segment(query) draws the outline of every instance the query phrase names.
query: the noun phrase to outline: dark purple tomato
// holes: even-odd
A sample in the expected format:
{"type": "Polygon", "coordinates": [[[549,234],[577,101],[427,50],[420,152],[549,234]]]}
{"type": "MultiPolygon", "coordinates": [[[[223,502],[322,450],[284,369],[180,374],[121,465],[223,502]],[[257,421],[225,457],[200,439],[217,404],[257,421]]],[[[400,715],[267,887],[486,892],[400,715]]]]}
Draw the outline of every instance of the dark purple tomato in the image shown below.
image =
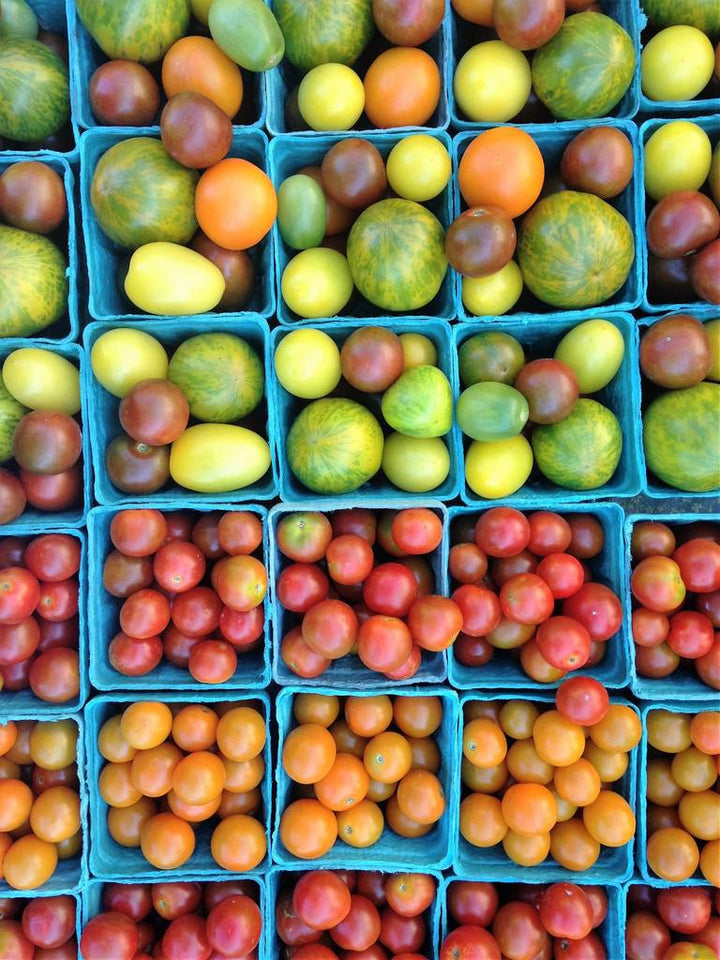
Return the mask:
{"type": "Polygon", "coordinates": [[[310,176],[322,187],[326,200],[326,237],[333,237],[343,234],[349,229],[355,218],[355,212],[349,209],[334,199],[327,189],[320,166],[315,165],[304,167],[296,172],[300,174],[310,176]]]}
{"type": "Polygon", "coordinates": [[[82,436],[80,428],[76,420],[67,414],[59,412],[36,410],[25,415],[18,423],[14,431],[12,449],[15,460],[22,469],[32,473],[51,475],[61,473],[71,468],[79,459],[82,449],[82,436]]]}
{"type": "Polygon", "coordinates": [[[342,206],[352,210],[360,210],[380,199],[384,194],[387,184],[384,160],[375,146],[365,139],[352,137],[343,140],[336,144],[326,153],[321,165],[321,174],[325,191],[342,206]]]}
{"type": "Polygon", "coordinates": [[[460,664],[471,667],[481,666],[487,663],[492,659],[495,649],[489,642],[486,637],[473,637],[460,633],[452,647],[455,658],[460,664]]]}
{"type": "Polygon", "coordinates": [[[566,9],[568,14],[579,12],[583,12],[595,5],[595,0],[565,0],[566,9]]]}
{"type": "Polygon", "coordinates": [[[715,240],[702,249],[694,258],[690,267],[690,278],[693,289],[700,298],[712,304],[720,304],[720,240],[715,240]]]}
{"type": "Polygon", "coordinates": [[[691,386],[702,381],[710,370],[712,360],[709,340],[702,323],[688,314],[676,314],[662,319],[648,328],[642,338],[640,346],[640,364],[642,372],[648,379],[662,387],[677,389],[691,386]]]}
{"type": "Polygon", "coordinates": [[[67,470],[51,475],[43,475],[21,470],[19,474],[19,478],[29,505],[43,511],[54,512],[68,509],[75,506],[80,502],[82,491],[82,470],[78,463],[67,470]]]}
{"type": "Polygon", "coordinates": [[[23,161],[9,166],[0,177],[0,215],[9,225],[35,233],[46,234],[56,229],[65,219],[67,212],[66,196],[63,181],[56,171],[44,163],[37,161],[23,161]]]}
{"type": "Polygon", "coordinates": [[[14,536],[8,536],[0,539],[0,569],[10,566],[22,566],[25,550],[28,542],[26,538],[14,536]]]}
{"type": "Polygon", "coordinates": [[[701,192],[688,190],[673,192],[661,198],[649,215],[646,227],[648,246],[652,254],[665,259],[675,259],[696,251],[717,238],[720,231],[720,213],[713,202],[701,192]]]}
{"type": "Polygon", "coordinates": [[[0,524],[10,523],[22,514],[26,505],[26,496],[22,485],[16,476],[6,469],[0,467],[0,524]]]}
{"type": "Polygon", "coordinates": [[[362,392],[371,393],[382,392],[392,385],[402,373],[404,368],[404,351],[399,337],[387,328],[369,326],[359,328],[348,337],[342,347],[340,355],[342,374],[349,384],[362,392]]]}
{"type": "Polygon", "coordinates": [[[392,44],[405,47],[418,46],[426,42],[438,30],[443,18],[445,5],[444,0],[373,0],[372,11],[376,26],[382,35],[392,44]]]}
{"type": "Polygon", "coordinates": [[[563,22],[565,14],[565,0],[494,0],[492,7],[493,25],[501,39],[510,46],[520,50],[536,49],[545,44],[557,33],[563,22]]]}
{"type": "Polygon", "coordinates": [[[248,253],[244,250],[232,251],[219,246],[207,237],[202,231],[198,231],[191,244],[192,248],[217,266],[223,274],[225,281],[225,290],[215,310],[233,312],[244,307],[252,295],[255,275],[253,263],[248,253]]]}
{"type": "Polygon", "coordinates": [[[117,550],[113,550],[105,560],[103,568],[103,586],[113,596],[125,599],[138,590],[150,587],[154,579],[152,559],[148,557],[129,557],[117,550]]]}
{"type": "Polygon", "coordinates": [[[66,63],[68,62],[68,45],[66,37],[60,34],[50,31],[40,30],[37,36],[37,40],[42,43],[51,50],[66,63]]]}
{"type": "Polygon", "coordinates": [[[525,365],[515,379],[514,387],[524,395],[528,402],[530,421],[540,424],[550,424],[558,422],[568,416],[572,411],[579,397],[579,389],[576,375],[570,367],[560,361],[553,359],[538,359],[525,365]]]}
{"type": "Polygon", "coordinates": [[[694,299],[694,294],[690,278],[691,258],[687,257],[669,260],[659,258],[652,254],[648,255],[648,294],[651,301],[656,303],[671,302],[682,302],[694,299]]]}
{"type": "Polygon", "coordinates": [[[571,140],[564,152],[561,162],[562,179],[568,188],[590,193],[606,199],[619,195],[629,184],[633,174],[634,158],[632,146],[627,136],[621,131],[613,127],[599,126],[584,130],[571,140]]]}
{"type": "Polygon", "coordinates": [[[465,211],[452,223],[447,231],[445,241],[445,253],[450,264],[464,276],[476,278],[488,276],[500,270],[507,264],[514,254],[516,245],[516,230],[513,221],[502,208],[490,205],[472,207],[465,211]]]}
{"type": "Polygon", "coordinates": [[[166,379],[150,379],[137,383],[122,399],[119,408],[119,418],[122,427],[133,440],[152,446],[162,446],[171,443],[181,435],[187,426],[190,414],[189,405],[184,393],[176,384],[166,379]]]}
{"type": "Polygon", "coordinates": [[[159,108],[160,96],[158,84],[147,68],[136,62],[125,60],[111,60],[102,64],[91,77],[89,87],[89,98],[92,111],[97,120],[103,124],[115,126],[145,126],[154,123],[159,108]]]}
{"type": "Polygon", "coordinates": [[[129,493],[151,493],[160,489],[169,480],[169,446],[154,447],[140,442],[135,442],[129,437],[123,434],[112,441],[106,450],[106,466],[110,480],[121,491],[129,493]]]}
{"type": "Polygon", "coordinates": [[[161,138],[167,152],[179,163],[187,167],[203,169],[215,164],[226,156],[232,144],[232,121],[224,111],[209,99],[193,91],[185,91],[171,98],[163,109],[160,120],[161,138]]]}

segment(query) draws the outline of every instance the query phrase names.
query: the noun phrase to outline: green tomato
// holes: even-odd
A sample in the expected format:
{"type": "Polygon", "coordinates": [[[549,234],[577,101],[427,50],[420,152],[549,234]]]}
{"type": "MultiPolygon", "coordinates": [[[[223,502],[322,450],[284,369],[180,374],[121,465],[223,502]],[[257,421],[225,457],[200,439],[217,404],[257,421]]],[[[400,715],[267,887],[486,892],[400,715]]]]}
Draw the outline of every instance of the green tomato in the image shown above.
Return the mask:
{"type": "Polygon", "coordinates": [[[519,265],[511,259],[500,271],[485,277],[476,278],[462,277],[462,300],[469,313],[478,316],[498,316],[507,313],[517,302],[523,290],[523,280],[519,265]]]}
{"type": "Polygon", "coordinates": [[[166,379],[168,370],[168,357],[164,347],[157,339],[142,331],[130,328],[117,328],[101,335],[93,345],[90,356],[91,368],[96,378],[103,387],[118,398],[124,397],[135,384],[148,379],[166,379]]]}
{"type": "Polygon", "coordinates": [[[644,47],[641,59],[642,90],[648,98],[655,101],[675,101],[692,100],[704,89],[712,76],[715,63],[715,56],[712,43],[704,33],[692,26],[678,25],[661,30],[644,47]]]}
{"type": "Polygon", "coordinates": [[[555,358],[570,367],[576,374],[580,393],[585,395],[594,393],[604,388],[613,378],[621,366],[625,351],[624,339],[619,329],[611,322],[600,319],[591,319],[579,324],[571,330],[562,338],[555,351],[555,358]]]}
{"type": "Polygon", "coordinates": [[[389,184],[396,194],[402,198],[419,202],[426,202],[441,193],[449,181],[452,173],[452,165],[448,151],[442,142],[426,134],[415,134],[404,138],[393,147],[386,161],[386,171],[389,184]]]}
{"type": "Polygon", "coordinates": [[[325,63],[315,67],[307,73],[301,82],[298,91],[298,108],[303,119],[312,130],[322,131],[349,130],[358,120],[363,111],[365,103],[365,91],[362,81],[356,72],[343,64],[325,63]]]}
{"type": "Polygon", "coordinates": [[[530,96],[532,81],[530,64],[524,53],[499,40],[490,40],[471,47],[464,55],[458,64],[454,79],[454,94],[459,107],[470,121],[497,123],[509,121],[521,111],[530,96]]]}
{"type": "Polygon", "coordinates": [[[2,379],[8,392],[20,403],[32,410],[52,410],[74,415],[81,410],[79,371],[70,361],[48,349],[32,348],[21,348],[10,353],[5,360],[2,370],[2,379]]]}
{"type": "Polygon", "coordinates": [[[303,318],[331,317],[342,310],[351,297],[354,287],[350,269],[346,258],[336,250],[320,247],[303,251],[295,256],[286,266],[282,276],[281,287],[282,297],[289,308],[303,318]]]}
{"type": "Polygon", "coordinates": [[[388,480],[402,490],[412,493],[423,493],[435,489],[443,483],[449,474],[450,459],[448,450],[442,438],[413,438],[396,433],[392,433],[386,438],[383,451],[382,468],[388,480]]]}
{"type": "Polygon", "coordinates": [[[318,329],[306,328],[291,332],[282,339],[275,352],[275,370],[280,383],[289,394],[305,399],[317,399],[325,396],[334,390],[341,378],[340,350],[330,336],[318,329]]]}
{"type": "Polygon", "coordinates": [[[282,183],[278,192],[278,204],[277,225],[284,242],[294,249],[303,250],[319,246],[325,235],[327,218],[325,194],[319,184],[310,176],[300,174],[289,177],[282,183]]]}
{"type": "Polygon", "coordinates": [[[521,434],[512,438],[487,442],[476,440],[468,448],[465,459],[465,471],[466,481],[471,490],[479,496],[488,499],[497,499],[509,496],[521,488],[530,476],[534,460],[531,446],[525,437],[521,434]]]}
{"type": "Polygon", "coordinates": [[[710,170],[712,158],[712,146],[707,133],[695,123],[685,120],[666,122],[652,134],[645,145],[644,175],[646,191],[654,201],[658,201],[667,194],[681,190],[699,190],[707,178],[710,170]]]}

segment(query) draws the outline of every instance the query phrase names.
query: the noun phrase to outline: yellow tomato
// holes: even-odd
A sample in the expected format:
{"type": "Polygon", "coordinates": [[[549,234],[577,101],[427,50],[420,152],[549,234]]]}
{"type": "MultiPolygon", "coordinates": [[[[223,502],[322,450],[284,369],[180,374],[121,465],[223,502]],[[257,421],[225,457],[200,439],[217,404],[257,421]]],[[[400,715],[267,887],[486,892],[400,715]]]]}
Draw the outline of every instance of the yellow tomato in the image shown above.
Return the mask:
{"type": "Polygon", "coordinates": [[[181,486],[191,490],[210,493],[227,492],[246,487],[262,478],[271,466],[270,450],[267,441],[255,432],[239,426],[224,424],[198,424],[187,429],[171,446],[169,468],[172,479],[181,486]]]}
{"type": "Polygon", "coordinates": [[[192,13],[195,19],[206,27],[208,23],[208,15],[212,0],[190,0],[192,13]]]}
{"type": "Polygon", "coordinates": [[[101,335],[93,345],[90,356],[91,366],[95,377],[104,388],[118,398],[123,398],[136,383],[147,379],[166,379],[168,369],[168,356],[162,344],[152,336],[142,331],[130,328],[117,328],[101,335]]]}
{"type": "Polygon", "coordinates": [[[452,173],[451,159],[445,145],[440,141],[426,134],[415,134],[404,138],[393,147],[386,161],[386,171],[389,184],[398,196],[418,202],[425,202],[440,194],[449,181],[452,173]]]}
{"type": "Polygon", "coordinates": [[[591,319],[579,324],[563,336],[555,351],[555,358],[567,365],[576,373],[580,394],[592,394],[602,389],[611,381],[621,366],[625,351],[624,339],[619,329],[609,321],[601,319],[591,319]]]}
{"type": "Polygon", "coordinates": [[[153,242],[141,246],[132,255],[124,285],[125,293],[134,305],[144,312],[159,315],[194,315],[212,310],[219,302],[225,290],[225,279],[219,268],[209,260],[193,250],[178,244],[163,242],[153,242]]]}
{"type": "Polygon", "coordinates": [[[415,333],[405,333],[400,335],[400,340],[403,348],[404,358],[404,370],[423,365],[437,366],[437,351],[432,341],[424,335],[415,333]]]}
{"type": "Polygon", "coordinates": [[[532,448],[526,438],[521,434],[511,438],[498,441],[474,441],[467,450],[465,461],[465,475],[468,486],[479,496],[489,499],[496,499],[508,496],[521,488],[530,475],[533,464],[532,448]]]}
{"type": "Polygon", "coordinates": [[[325,63],[315,67],[307,73],[300,84],[298,91],[298,110],[308,126],[317,131],[347,130],[354,126],[362,113],[365,103],[365,91],[362,81],[356,72],[346,65],[334,63],[325,63]]]}
{"type": "Polygon", "coordinates": [[[441,438],[413,438],[396,433],[392,433],[386,438],[383,451],[382,468],[389,481],[402,490],[413,493],[423,493],[434,489],[442,484],[447,477],[450,469],[450,459],[448,449],[441,438]]]}
{"type": "Polygon", "coordinates": [[[646,192],[656,201],[668,194],[680,190],[699,190],[708,177],[712,158],[712,146],[707,134],[700,126],[690,121],[680,120],[665,123],[652,134],[645,145],[644,175],[646,192]]]}
{"type": "Polygon", "coordinates": [[[462,277],[462,300],[469,313],[478,316],[497,316],[505,314],[515,305],[523,290],[523,280],[519,265],[511,259],[500,271],[485,277],[478,278],[462,277]]]}
{"type": "Polygon", "coordinates": [[[333,339],[321,330],[308,328],[293,331],[283,338],[275,352],[275,369],[279,382],[290,394],[305,399],[316,399],[327,395],[337,386],[341,377],[340,351],[333,339]]]}
{"type": "Polygon", "coordinates": [[[2,379],[5,386],[10,393],[18,402],[31,409],[53,410],[75,415],[80,411],[80,381],[78,369],[66,358],[47,349],[33,348],[29,347],[16,350],[8,355],[2,367],[2,379]]]}
{"type": "Polygon", "coordinates": [[[464,55],[458,64],[454,79],[454,94],[459,107],[471,121],[498,123],[509,121],[519,113],[527,102],[531,91],[531,67],[524,53],[499,40],[490,40],[471,47],[464,55]]]}
{"type": "Polygon", "coordinates": [[[712,77],[715,64],[715,55],[712,43],[704,33],[695,27],[684,25],[675,25],[660,31],[644,47],[641,59],[641,78],[643,91],[648,98],[655,101],[680,101],[694,99],[705,87],[712,77]]]}
{"type": "Polygon", "coordinates": [[[326,248],[313,248],[301,252],[291,259],[283,272],[281,283],[282,296],[289,308],[300,316],[306,318],[330,317],[340,312],[350,299],[354,286],[347,259],[340,252],[326,248]]]}
{"type": "Polygon", "coordinates": [[[709,341],[712,361],[710,369],[707,375],[706,379],[716,382],[720,382],[720,317],[706,322],[704,326],[709,341]]]}

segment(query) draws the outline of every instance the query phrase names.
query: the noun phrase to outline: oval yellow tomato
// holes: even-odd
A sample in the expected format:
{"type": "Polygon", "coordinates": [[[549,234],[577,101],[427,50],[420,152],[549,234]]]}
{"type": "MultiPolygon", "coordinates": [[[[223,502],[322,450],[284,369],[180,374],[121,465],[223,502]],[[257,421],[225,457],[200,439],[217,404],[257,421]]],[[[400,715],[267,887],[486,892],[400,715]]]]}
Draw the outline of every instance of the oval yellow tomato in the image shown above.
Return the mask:
{"type": "Polygon", "coordinates": [[[70,361],[49,349],[31,348],[21,348],[10,353],[3,364],[2,379],[7,389],[18,402],[34,410],[42,409],[59,411],[72,415],[78,414],[81,405],[79,371],[70,361]]]}
{"type": "Polygon", "coordinates": [[[133,253],[124,285],[126,295],[141,311],[158,315],[194,315],[212,310],[219,302],[225,290],[225,279],[219,268],[200,254],[182,245],[163,242],[154,242],[143,245],[133,253]]]}
{"type": "Polygon", "coordinates": [[[270,450],[267,441],[256,433],[243,427],[226,424],[199,424],[189,428],[172,444],[169,465],[171,477],[181,486],[194,491],[212,493],[227,492],[246,487],[262,478],[271,466],[270,450]]]}

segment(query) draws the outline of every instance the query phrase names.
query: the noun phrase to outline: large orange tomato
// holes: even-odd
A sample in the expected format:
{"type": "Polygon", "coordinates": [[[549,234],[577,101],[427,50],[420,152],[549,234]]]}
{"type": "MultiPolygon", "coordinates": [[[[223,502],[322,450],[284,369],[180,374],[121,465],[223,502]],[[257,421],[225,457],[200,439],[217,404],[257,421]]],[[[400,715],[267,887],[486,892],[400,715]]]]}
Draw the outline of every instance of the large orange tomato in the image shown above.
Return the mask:
{"type": "Polygon", "coordinates": [[[365,112],[373,126],[383,128],[425,125],[437,108],[441,91],[441,78],[437,64],[426,52],[419,48],[393,47],[378,56],[368,69],[364,79],[365,95],[365,112]]]}
{"type": "Polygon", "coordinates": [[[460,191],[466,203],[471,207],[487,204],[500,205],[513,219],[526,212],[539,197],[544,181],[544,161],[538,146],[529,134],[515,127],[503,126],[484,131],[472,141],[461,158],[458,170],[460,191]]]}
{"type": "Polygon", "coordinates": [[[198,36],[189,36],[179,39],[166,53],[162,66],[162,84],[168,98],[185,91],[199,93],[212,101],[232,119],[240,108],[243,98],[243,82],[240,68],[209,38],[198,36]]]}
{"type": "Polygon", "coordinates": [[[270,230],[277,214],[277,197],[272,183],[265,173],[254,164],[241,158],[226,158],[204,172],[197,184],[195,196],[195,213],[203,232],[216,244],[230,250],[244,250],[258,243],[270,230]]]}

